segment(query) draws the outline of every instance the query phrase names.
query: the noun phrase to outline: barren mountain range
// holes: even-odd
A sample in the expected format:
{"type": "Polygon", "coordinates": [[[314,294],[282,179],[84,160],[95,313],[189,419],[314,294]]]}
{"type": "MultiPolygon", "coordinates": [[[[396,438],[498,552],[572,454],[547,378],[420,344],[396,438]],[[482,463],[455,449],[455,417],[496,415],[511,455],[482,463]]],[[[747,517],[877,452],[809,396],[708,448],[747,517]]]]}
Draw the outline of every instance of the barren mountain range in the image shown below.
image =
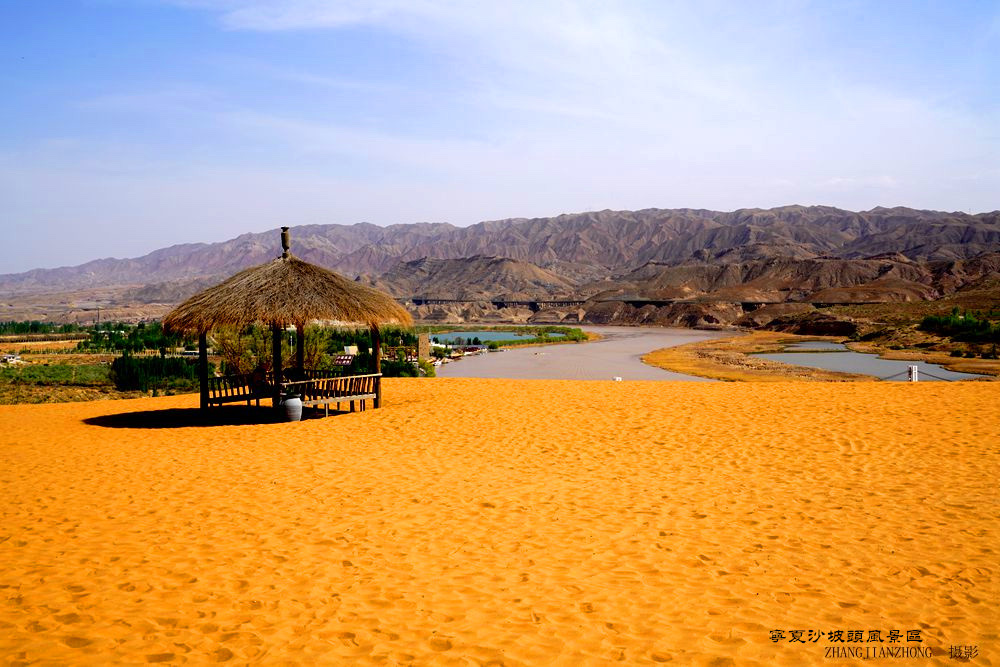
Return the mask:
{"type": "MultiPolygon", "coordinates": [[[[386,289],[399,298],[415,297],[477,301],[494,299],[665,300],[749,302],[855,302],[934,299],[997,276],[1000,266],[1000,210],[976,215],[894,208],[855,212],[820,206],[789,206],[772,209],[745,209],[729,212],[688,209],[592,212],[544,218],[491,221],[462,228],[447,224],[353,225],[306,225],[292,228],[292,252],[301,258],[386,289]]],[[[53,308],[66,315],[77,308],[72,295],[84,291],[112,295],[104,307],[152,304],[167,306],[244,268],[270,260],[280,252],[277,231],[243,235],[222,243],[176,245],[134,259],[100,259],[78,266],[0,275],[0,307],[10,309],[27,301],[39,304],[50,294],[53,308]]]]}

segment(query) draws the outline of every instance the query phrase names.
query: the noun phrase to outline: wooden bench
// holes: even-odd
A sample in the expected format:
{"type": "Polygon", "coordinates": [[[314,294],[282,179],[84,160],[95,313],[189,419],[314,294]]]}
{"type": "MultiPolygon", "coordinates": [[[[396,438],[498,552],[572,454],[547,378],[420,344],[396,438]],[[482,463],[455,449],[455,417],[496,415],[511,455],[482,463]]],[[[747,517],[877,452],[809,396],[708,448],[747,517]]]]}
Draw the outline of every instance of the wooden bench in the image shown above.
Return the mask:
{"type": "Polygon", "coordinates": [[[356,401],[360,404],[360,410],[365,410],[365,400],[372,399],[374,408],[380,408],[381,388],[381,374],[368,374],[366,375],[323,377],[293,382],[288,382],[281,384],[285,389],[300,394],[304,407],[319,407],[323,405],[325,416],[328,416],[330,404],[336,404],[338,412],[342,403],[350,403],[350,410],[354,413],[356,401]]]}
{"type": "Polygon", "coordinates": [[[220,405],[231,402],[245,402],[249,406],[252,400],[256,401],[256,405],[260,405],[260,398],[266,398],[270,396],[270,386],[267,378],[261,380],[259,376],[255,379],[254,374],[236,374],[224,376],[208,378],[208,405],[220,405]]]}

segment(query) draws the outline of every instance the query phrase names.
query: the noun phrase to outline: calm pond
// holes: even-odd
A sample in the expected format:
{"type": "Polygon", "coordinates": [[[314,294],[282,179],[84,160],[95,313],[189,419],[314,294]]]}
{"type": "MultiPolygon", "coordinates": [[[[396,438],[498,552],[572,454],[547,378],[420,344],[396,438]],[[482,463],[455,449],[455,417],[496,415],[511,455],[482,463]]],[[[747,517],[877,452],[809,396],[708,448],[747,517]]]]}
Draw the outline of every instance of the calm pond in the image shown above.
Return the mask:
{"type": "Polygon", "coordinates": [[[922,362],[881,359],[877,355],[859,353],[848,350],[843,344],[814,341],[797,343],[787,346],[787,352],[755,355],[762,358],[790,364],[841,372],[871,375],[884,379],[895,381],[907,381],[907,368],[912,365],[919,366],[918,377],[920,381],[955,380],[970,379],[985,377],[980,375],[950,371],[939,365],[922,362]]]}

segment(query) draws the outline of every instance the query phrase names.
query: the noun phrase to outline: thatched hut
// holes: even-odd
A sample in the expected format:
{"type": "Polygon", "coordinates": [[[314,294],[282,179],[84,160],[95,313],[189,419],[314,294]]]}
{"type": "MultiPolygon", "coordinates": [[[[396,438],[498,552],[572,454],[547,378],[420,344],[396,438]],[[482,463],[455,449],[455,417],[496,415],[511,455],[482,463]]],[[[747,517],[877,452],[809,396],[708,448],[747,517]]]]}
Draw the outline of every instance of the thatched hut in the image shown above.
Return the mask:
{"type": "Polygon", "coordinates": [[[322,320],[365,325],[371,329],[376,373],[380,373],[380,325],[390,323],[412,325],[412,319],[408,312],[388,294],[349,280],[327,269],[300,260],[289,254],[289,227],[282,227],[283,255],[271,262],[242,271],[220,284],[202,291],[182,303],[164,318],[163,324],[166,331],[193,333],[199,334],[199,369],[202,407],[207,407],[207,334],[215,326],[233,326],[241,328],[258,322],[272,328],[274,364],[274,398],[277,403],[282,372],[281,337],[285,327],[295,325],[298,337],[296,367],[302,370],[304,327],[308,321],[322,320]]]}

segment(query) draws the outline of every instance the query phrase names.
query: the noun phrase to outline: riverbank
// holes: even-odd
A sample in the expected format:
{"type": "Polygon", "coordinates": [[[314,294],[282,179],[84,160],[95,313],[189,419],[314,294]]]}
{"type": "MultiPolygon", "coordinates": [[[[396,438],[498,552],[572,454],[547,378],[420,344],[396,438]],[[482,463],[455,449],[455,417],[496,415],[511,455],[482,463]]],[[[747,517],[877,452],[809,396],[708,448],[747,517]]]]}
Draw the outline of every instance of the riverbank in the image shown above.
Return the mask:
{"type": "Polygon", "coordinates": [[[787,343],[811,340],[835,340],[830,338],[755,331],[750,333],[714,340],[701,341],[680,346],[656,350],[642,357],[643,362],[666,370],[728,382],[778,382],[785,381],[808,382],[826,381],[843,382],[862,382],[875,380],[870,376],[841,373],[799,366],[793,366],[752,356],[758,353],[780,352],[787,343]]]}
{"type": "MultiPolygon", "coordinates": [[[[825,381],[844,382],[875,381],[875,377],[869,375],[844,373],[788,364],[760,358],[758,354],[780,352],[791,343],[822,340],[842,343],[843,337],[804,336],[766,331],[753,331],[718,340],[699,341],[682,346],[660,349],[643,356],[645,363],[674,372],[733,382],[774,382],[789,381],[808,382],[825,381]]],[[[942,353],[888,350],[868,343],[847,342],[847,347],[853,351],[878,354],[887,359],[918,361],[939,364],[950,370],[987,375],[1000,375],[1000,362],[993,360],[955,358],[942,353]]]]}
{"type": "Polygon", "coordinates": [[[977,374],[996,377],[1000,375],[1000,360],[973,358],[956,357],[944,352],[936,351],[921,351],[910,349],[894,349],[874,343],[864,342],[846,341],[846,348],[861,353],[876,354],[884,359],[910,361],[919,361],[938,364],[951,371],[977,374]]]}

